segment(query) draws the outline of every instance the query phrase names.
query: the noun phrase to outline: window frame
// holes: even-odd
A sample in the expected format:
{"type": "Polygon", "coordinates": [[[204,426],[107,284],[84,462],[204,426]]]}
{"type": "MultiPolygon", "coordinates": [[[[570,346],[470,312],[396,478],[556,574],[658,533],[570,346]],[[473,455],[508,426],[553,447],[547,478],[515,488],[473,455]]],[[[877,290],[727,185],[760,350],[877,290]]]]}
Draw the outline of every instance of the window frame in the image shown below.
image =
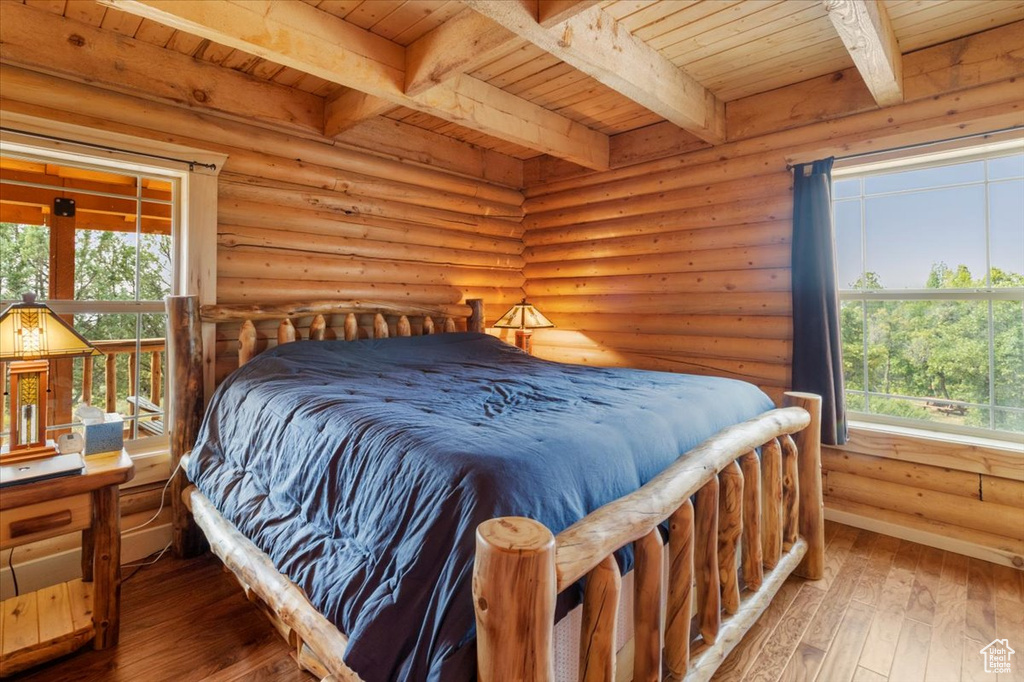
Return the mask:
{"type": "MultiPolygon", "coordinates": [[[[49,162],[112,172],[160,177],[173,182],[177,200],[173,202],[171,295],[198,295],[201,304],[216,303],[216,253],[218,176],[228,157],[224,154],[12,112],[4,112],[3,125],[0,129],[0,154],[36,158],[49,162]],[[192,165],[172,159],[185,159],[210,166],[192,165]],[[147,155],[170,157],[160,160],[147,155]]],[[[163,301],[80,301],[50,300],[46,303],[58,313],[164,313],[163,301]]],[[[168,439],[165,435],[126,441],[125,448],[136,461],[146,460],[146,470],[166,468],[168,439]]],[[[210,325],[203,332],[208,355],[214,350],[214,328],[210,325]]],[[[173,372],[167,371],[164,393],[170,397],[175,389],[173,372]]]]}
{"type": "MultiPolygon", "coordinates": [[[[986,163],[984,179],[873,195],[864,193],[864,179],[900,172],[968,163],[1024,153],[1024,138],[1017,134],[1009,138],[967,147],[945,146],[940,151],[921,154],[896,153],[885,156],[884,160],[864,163],[853,160],[837,163],[833,169],[832,215],[834,220],[837,205],[843,202],[861,201],[861,278],[865,277],[869,270],[865,245],[867,220],[863,202],[869,197],[980,185],[985,188],[985,281],[988,286],[968,289],[845,289],[837,282],[837,295],[840,307],[846,301],[862,302],[863,370],[863,389],[854,390],[844,387],[844,393],[864,396],[865,406],[870,407],[870,398],[909,398],[914,401],[926,401],[927,397],[907,396],[871,391],[868,367],[868,352],[867,306],[869,302],[899,301],[988,301],[988,371],[989,399],[987,403],[972,403],[956,400],[946,402],[980,407],[989,410],[989,428],[960,425],[846,409],[851,422],[862,428],[879,427],[1005,441],[1019,440],[1020,433],[994,429],[996,409],[1024,412],[1024,408],[1017,408],[997,406],[995,400],[994,318],[993,303],[1001,301],[1024,302],[1024,287],[991,287],[991,254],[989,185],[994,182],[1012,181],[1018,178],[990,180],[986,163]],[[837,181],[860,178],[860,192],[855,196],[835,197],[834,186],[837,181]]],[[[838,252],[835,238],[833,244],[838,264],[838,252]]]]}

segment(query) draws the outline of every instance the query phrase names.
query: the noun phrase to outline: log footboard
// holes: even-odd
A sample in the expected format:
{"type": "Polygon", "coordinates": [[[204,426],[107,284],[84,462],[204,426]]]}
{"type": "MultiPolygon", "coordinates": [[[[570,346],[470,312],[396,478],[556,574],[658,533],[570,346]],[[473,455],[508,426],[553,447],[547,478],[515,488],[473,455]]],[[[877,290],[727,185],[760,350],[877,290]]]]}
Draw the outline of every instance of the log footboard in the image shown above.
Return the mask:
{"type": "Polygon", "coordinates": [[[707,680],[760,616],[790,573],[819,580],[824,565],[824,538],[820,468],[820,397],[811,394],[787,393],[786,406],[722,431],[686,454],[637,491],[601,507],[556,536],[539,522],[519,517],[493,519],[478,526],[473,586],[477,623],[479,678],[482,682],[553,679],[554,604],[558,593],[585,578],[579,680],[589,682],[616,680],[615,626],[621,581],[613,553],[632,542],[635,554],[632,680],[707,680]],[[661,596],[665,582],[661,524],[668,522],[667,601],[661,596]],[[696,590],[697,610],[691,629],[692,592],[696,590]]]}

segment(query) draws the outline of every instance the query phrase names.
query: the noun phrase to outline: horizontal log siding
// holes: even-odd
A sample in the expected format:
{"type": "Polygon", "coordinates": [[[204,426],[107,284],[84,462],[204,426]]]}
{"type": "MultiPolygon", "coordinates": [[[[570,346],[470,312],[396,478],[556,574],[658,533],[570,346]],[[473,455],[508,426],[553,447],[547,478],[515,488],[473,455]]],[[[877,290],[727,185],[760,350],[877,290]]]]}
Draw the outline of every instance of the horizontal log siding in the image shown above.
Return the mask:
{"type": "Polygon", "coordinates": [[[1002,128],[1020,120],[1019,82],[1004,80],[957,93],[774,133],[603,172],[568,171],[564,162],[548,160],[528,162],[524,228],[525,292],[558,328],[534,332],[534,353],[553,360],[728,376],[752,381],[778,400],[791,381],[790,245],[792,230],[792,178],[786,163],[900,145],[1002,128]]]}
{"type": "MultiPolygon", "coordinates": [[[[552,360],[716,375],[751,380],[778,401],[791,380],[792,330],[790,288],[790,243],[792,231],[792,182],[786,163],[1000,129],[1021,122],[1020,82],[1006,80],[950,95],[810,125],[600,173],[568,169],[564,161],[527,162],[526,176],[535,182],[526,188],[524,250],[527,295],[558,327],[534,332],[534,353],[552,360]]],[[[894,524],[919,542],[938,535],[960,543],[957,549],[1019,567],[1024,566],[1024,484],[1018,478],[1023,459],[1010,464],[982,459],[968,446],[920,444],[921,455],[907,462],[907,444],[867,443],[861,434],[844,451],[823,448],[825,507],[847,514],[843,521],[894,524]]]]}
{"type": "MultiPolygon", "coordinates": [[[[251,125],[4,65],[0,73],[3,83],[3,109],[223,152],[229,155],[219,178],[217,280],[218,302],[225,303],[375,297],[428,305],[458,303],[473,297],[483,298],[489,322],[523,296],[522,192],[439,168],[428,168],[338,146],[334,141],[251,125]]],[[[237,363],[236,341],[218,344],[218,376],[237,363]]],[[[305,337],[309,320],[302,320],[298,331],[305,337]]],[[[276,338],[272,329],[265,338],[276,338]]]]}

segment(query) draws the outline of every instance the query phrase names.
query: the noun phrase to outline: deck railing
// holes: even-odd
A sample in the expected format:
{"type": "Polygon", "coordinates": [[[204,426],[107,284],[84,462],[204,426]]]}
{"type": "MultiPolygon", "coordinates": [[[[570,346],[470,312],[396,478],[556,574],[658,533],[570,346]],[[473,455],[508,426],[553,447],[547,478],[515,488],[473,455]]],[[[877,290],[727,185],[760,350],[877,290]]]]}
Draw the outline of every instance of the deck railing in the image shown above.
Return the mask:
{"type": "MultiPolygon", "coordinates": [[[[117,411],[117,391],[118,377],[117,358],[121,355],[128,355],[128,403],[131,416],[138,416],[139,431],[145,431],[154,435],[163,433],[162,409],[163,389],[162,359],[166,349],[165,338],[144,338],[137,344],[135,339],[93,341],[93,345],[105,355],[101,357],[86,358],[83,368],[81,397],[84,403],[92,403],[93,372],[96,363],[102,361],[104,365],[105,397],[105,412],[117,411]],[[138,356],[139,352],[151,355],[149,386],[139,386],[136,394],[139,367],[138,356]]],[[[126,437],[131,437],[132,425],[136,420],[125,420],[126,437]]]]}

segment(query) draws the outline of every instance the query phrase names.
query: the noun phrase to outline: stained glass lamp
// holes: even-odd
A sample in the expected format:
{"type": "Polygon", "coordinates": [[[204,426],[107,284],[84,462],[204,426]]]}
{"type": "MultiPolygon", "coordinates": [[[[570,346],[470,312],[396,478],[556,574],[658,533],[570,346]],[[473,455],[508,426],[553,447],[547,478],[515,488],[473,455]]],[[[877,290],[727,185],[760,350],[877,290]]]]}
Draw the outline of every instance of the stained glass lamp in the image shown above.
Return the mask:
{"type": "Polygon", "coordinates": [[[98,355],[102,354],[45,304],[37,303],[34,294],[23,294],[23,302],[12,304],[0,314],[0,362],[8,363],[10,383],[9,403],[10,445],[0,453],[0,461],[9,462],[47,457],[56,454],[56,448],[46,440],[47,419],[46,398],[48,387],[49,360],[98,355]]]}
{"type": "Polygon", "coordinates": [[[539,328],[552,328],[556,326],[533,306],[524,299],[520,303],[515,305],[508,311],[493,325],[497,328],[516,328],[516,346],[528,353],[532,353],[532,330],[539,328]]]}

